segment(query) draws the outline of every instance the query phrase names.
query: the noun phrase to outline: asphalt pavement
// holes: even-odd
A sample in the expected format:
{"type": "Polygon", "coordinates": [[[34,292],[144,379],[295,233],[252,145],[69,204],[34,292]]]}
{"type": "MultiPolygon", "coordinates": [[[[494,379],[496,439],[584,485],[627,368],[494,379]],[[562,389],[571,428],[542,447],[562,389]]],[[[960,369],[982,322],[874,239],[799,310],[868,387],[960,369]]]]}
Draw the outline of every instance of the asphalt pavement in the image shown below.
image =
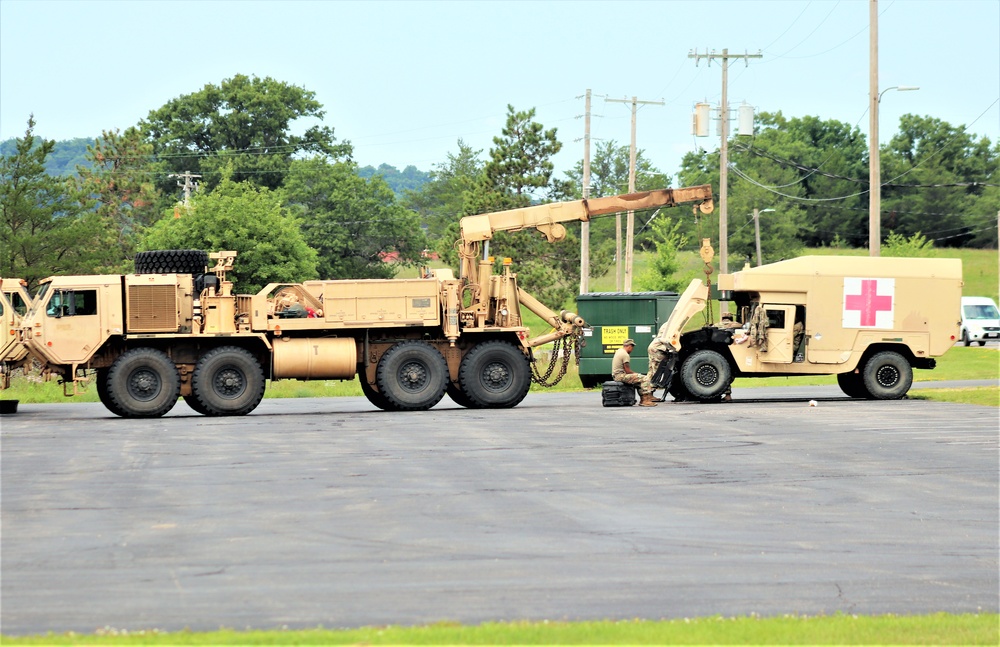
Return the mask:
{"type": "Polygon", "coordinates": [[[265,400],[252,415],[240,418],[202,418],[180,403],[166,418],[143,421],[114,418],[99,404],[21,405],[19,414],[0,418],[0,505],[2,528],[0,631],[5,635],[98,630],[345,627],[450,621],[672,618],[715,615],[856,614],[999,611],[998,408],[915,400],[881,402],[844,399],[836,387],[734,389],[734,403],[712,405],[665,403],[655,408],[601,408],[599,393],[531,394],[515,410],[466,410],[446,402],[425,413],[378,412],[363,398],[265,400]]]}

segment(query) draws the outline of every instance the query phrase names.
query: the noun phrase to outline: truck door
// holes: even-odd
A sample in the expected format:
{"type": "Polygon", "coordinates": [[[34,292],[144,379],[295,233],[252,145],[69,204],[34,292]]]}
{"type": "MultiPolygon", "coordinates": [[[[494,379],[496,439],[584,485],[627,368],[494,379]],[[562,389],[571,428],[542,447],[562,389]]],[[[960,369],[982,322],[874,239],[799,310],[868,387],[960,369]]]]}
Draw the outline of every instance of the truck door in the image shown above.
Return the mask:
{"type": "Polygon", "coordinates": [[[8,359],[8,355],[13,355],[13,351],[19,342],[17,335],[18,316],[8,299],[8,294],[0,294],[0,314],[3,326],[0,330],[2,334],[2,338],[0,338],[0,360],[8,359]]]}
{"type": "Polygon", "coordinates": [[[779,363],[784,364],[793,362],[794,353],[793,349],[795,305],[785,305],[763,304],[768,320],[767,337],[768,341],[767,352],[759,352],[759,360],[763,363],[779,363]]]}
{"type": "Polygon", "coordinates": [[[53,358],[65,363],[75,363],[84,361],[89,358],[102,340],[102,329],[99,318],[98,299],[99,292],[96,288],[74,287],[70,289],[57,289],[52,292],[48,302],[44,307],[46,315],[46,343],[53,358]]]}

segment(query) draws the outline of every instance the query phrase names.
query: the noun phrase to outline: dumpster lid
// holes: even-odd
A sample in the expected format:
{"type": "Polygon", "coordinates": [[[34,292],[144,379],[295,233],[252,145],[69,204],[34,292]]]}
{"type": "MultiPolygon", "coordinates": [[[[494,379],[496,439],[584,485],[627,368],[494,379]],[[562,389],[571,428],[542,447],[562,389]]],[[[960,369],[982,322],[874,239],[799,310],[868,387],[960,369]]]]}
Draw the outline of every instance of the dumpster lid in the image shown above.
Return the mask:
{"type": "Polygon", "coordinates": [[[648,292],[594,292],[577,295],[576,300],[583,300],[607,298],[646,298],[664,296],[679,296],[677,292],[669,291],[650,291],[648,292]]]}

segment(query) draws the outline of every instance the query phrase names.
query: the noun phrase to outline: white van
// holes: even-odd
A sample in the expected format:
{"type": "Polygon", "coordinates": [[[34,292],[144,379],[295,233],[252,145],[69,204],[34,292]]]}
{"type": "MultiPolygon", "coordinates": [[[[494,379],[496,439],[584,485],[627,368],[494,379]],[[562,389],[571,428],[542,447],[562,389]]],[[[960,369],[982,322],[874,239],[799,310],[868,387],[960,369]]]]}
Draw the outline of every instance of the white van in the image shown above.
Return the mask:
{"type": "Polygon", "coordinates": [[[984,297],[961,297],[961,339],[965,347],[974,342],[978,342],[980,346],[985,346],[987,340],[992,339],[996,340],[1000,339],[1000,312],[995,304],[991,299],[984,297]]]}

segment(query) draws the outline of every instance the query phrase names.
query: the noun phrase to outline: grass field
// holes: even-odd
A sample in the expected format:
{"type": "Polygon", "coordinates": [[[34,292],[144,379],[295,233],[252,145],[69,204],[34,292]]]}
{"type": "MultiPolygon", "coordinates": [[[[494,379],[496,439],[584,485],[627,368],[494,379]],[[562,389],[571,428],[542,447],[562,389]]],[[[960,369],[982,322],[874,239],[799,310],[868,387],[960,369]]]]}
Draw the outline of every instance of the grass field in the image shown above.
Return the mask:
{"type": "Polygon", "coordinates": [[[312,629],[240,632],[225,630],[204,633],[143,631],[131,633],[110,629],[93,634],[52,634],[22,637],[2,637],[5,645],[406,645],[552,645],[561,644],[592,645],[684,645],[705,644],[728,645],[862,644],[951,645],[997,645],[1000,617],[996,614],[939,614],[917,616],[861,616],[840,614],[829,616],[738,617],[732,618],[716,617],[662,621],[637,620],[586,622],[487,623],[471,626],[449,623],[415,627],[375,627],[347,630],[312,629]]]}

